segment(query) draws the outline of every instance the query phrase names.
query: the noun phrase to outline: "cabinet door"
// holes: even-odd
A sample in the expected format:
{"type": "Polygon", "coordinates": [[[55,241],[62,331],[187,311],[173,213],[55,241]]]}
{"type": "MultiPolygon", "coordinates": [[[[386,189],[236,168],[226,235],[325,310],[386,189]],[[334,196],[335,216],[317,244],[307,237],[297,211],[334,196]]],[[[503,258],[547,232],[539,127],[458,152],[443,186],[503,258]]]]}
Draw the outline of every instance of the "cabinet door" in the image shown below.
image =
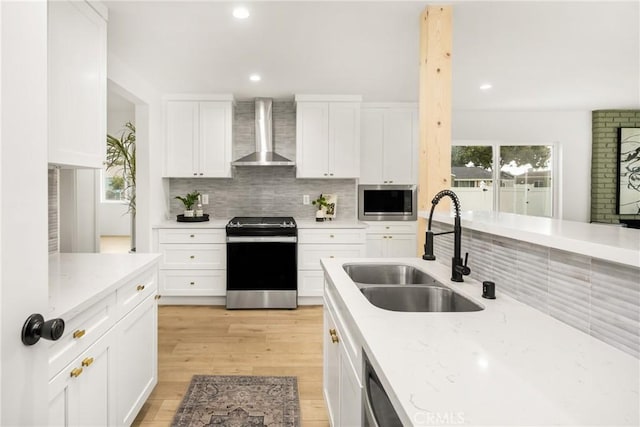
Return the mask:
{"type": "Polygon", "coordinates": [[[200,102],[199,107],[199,135],[200,137],[198,166],[198,176],[213,177],[231,177],[231,154],[232,114],[230,102],[200,102]]]}
{"type": "Polygon", "coordinates": [[[336,329],[335,323],[325,305],[323,312],[324,316],[323,345],[324,354],[323,377],[323,390],[329,418],[331,426],[342,426],[339,422],[340,384],[340,354],[339,343],[332,340],[330,331],[336,329]]]}
{"type": "Polygon", "coordinates": [[[338,102],[336,103],[330,103],[329,112],[329,173],[330,177],[339,178],[359,178],[360,168],[360,103],[338,102]]]}
{"type": "Polygon", "coordinates": [[[325,102],[305,102],[297,104],[296,123],[296,176],[299,178],[318,178],[327,177],[329,172],[328,158],[329,128],[329,105],[325,102]]]}
{"type": "Polygon", "coordinates": [[[157,305],[153,295],[143,302],[120,321],[117,327],[117,406],[117,425],[131,425],[140,409],[157,383],[157,305]]]}
{"type": "Polygon", "coordinates": [[[410,184],[414,183],[414,167],[415,129],[414,118],[415,112],[411,110],[390,110],[385,112],[384,127],[383,173],[383,183],[396,184],[410,184]]]}
{"type": "Polygon", "coordinates": [[[298,272],[298,296],[303,297],[315,297],[322,296],[324,288],[324,275],[323,271],[311,270],[302,270],[298,272]]]}
{"type": "Polygon", "coordinates": [[[48,5],[48,37],[49,139],[48,154],[50,163],[81,167],[102,168],[105,150],[106,120],[106,21],[100,16],[85,1],[49,1],[48,5]]]}
{"type": "Polygon", "coordinates": [[[386,256],[391,257],[413,257],[417,256],[417,243],[416,236],[411,234],[397,234],[393,235],[388,235],[386,241],[386,248],[387,246],[386,256]]]}
{"type": "Polygon", "coordinates": [[[115,420],[114,388],[115,380],[115,358],[113,340],[113,334],[107,333],[78,358],[68,365],[55,377],[49,382],[49,426],[72,426],[115,425],[115,420]]]}
{"type": "Polygon", "coordinates": [[[361,426],[362,408],[362,387],[358,378],[355,370],[351,365],[343,345],[340,345],[340,400],[339,421],[338,426],[361,426]]]}
{"type": "Polygon", "coordinates": [[[198,143],[198,131],[197,122],[199,107],[197,102],[187,101],[168,101],[166,109],[166,142],[167,146],[166,155],[166,176],[171,177],[189,177],[198,176],[198,165],[197,160],[199,156],[198,143]]]}
{"type": "Polygon", "coordinates": [[[375,258],[385,256],[386,250],[386,236],[378,234],[368,234],[366,240],[366,256],[375,258]]]}
{"type": "Polygon", "coordinates": [[[361,135],[360,158],[360,184],[380,184],[383,180],[383,153],[384,131],[384,111],[377,109],[363,109],[361,115],[361,135]]]}

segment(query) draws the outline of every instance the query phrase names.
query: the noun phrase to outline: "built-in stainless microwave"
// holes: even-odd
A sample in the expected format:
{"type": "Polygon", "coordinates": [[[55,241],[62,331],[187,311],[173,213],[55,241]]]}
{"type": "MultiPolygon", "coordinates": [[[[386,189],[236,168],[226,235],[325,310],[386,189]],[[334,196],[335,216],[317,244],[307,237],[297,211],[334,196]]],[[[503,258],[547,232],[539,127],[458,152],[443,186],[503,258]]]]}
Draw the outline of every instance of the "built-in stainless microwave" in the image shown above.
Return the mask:
{"type": "Polygon", "coordinates": [[[417,219],[417,187],[414,185],[358,185],[358,219],[364,221],[408,221],[417,219]]]}

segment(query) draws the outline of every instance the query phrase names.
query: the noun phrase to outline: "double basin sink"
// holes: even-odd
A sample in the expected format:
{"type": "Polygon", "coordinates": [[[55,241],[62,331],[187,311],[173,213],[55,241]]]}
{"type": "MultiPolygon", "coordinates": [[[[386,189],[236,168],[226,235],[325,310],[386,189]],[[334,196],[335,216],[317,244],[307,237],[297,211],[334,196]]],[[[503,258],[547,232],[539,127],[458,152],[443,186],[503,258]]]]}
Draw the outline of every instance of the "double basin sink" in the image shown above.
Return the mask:
{"type": "Polygon", "coordinates": [[[369,302],[377,307],[391,311],[414,312],[470,312],[483,310],[485,308],[453,290],[426,273],[412,266],[399,264],[345,264],[343,268],[369,302]]]}

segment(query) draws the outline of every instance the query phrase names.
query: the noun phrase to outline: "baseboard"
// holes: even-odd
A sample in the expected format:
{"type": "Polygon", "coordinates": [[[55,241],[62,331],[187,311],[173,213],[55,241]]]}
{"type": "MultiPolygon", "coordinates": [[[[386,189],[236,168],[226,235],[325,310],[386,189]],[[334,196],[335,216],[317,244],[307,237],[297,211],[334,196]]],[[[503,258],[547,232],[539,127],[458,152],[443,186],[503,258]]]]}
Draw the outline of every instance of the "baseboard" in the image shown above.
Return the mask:
{"type": "MultiPolygon", "coordinates": [[[[226,297],[222,296],[169,296],[163,295],[158,301],[158,305],[199,305],[222,306],[226,306],[226,297]]],[[[311,305],[323,305],[323,300],[322,296],[298,296],[298,305],[302,306],[311,305]]]]}

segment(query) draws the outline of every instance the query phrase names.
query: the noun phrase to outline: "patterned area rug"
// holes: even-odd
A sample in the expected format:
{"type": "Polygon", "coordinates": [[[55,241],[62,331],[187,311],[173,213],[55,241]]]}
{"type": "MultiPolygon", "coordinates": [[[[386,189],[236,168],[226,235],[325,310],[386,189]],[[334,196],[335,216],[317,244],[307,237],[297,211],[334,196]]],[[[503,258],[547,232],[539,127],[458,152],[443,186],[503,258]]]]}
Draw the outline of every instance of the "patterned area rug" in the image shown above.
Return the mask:
{"type": "Polygon", "coordinates": [[[195,375],[192,379],[184,398],[174,418],[172,427],[203,427],[207,426],[244,427],[298,427],[300,423],[299,396],[296,377],[234,376],[217,376],[195,375]]]}

